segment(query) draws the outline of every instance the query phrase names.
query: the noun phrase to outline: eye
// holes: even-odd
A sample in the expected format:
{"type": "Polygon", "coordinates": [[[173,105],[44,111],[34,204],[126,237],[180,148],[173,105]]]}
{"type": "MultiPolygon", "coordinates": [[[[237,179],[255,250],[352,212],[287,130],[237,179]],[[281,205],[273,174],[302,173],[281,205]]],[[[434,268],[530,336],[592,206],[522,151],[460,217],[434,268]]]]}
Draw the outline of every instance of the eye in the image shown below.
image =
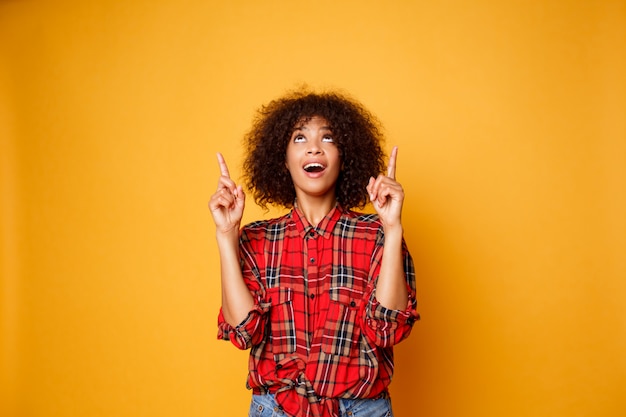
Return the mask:
{"type": "Polygon", "coordinates": [[[325,135],[322,139],[323,142],[328,142],[333,143],[334,141],[333,137],[329,135],[325,135]]]}
{"type": "Polygon", "coordinates": [[[296,135],[293,139],[294,142],[297,143],[303,142],[307,140],[306,139],[303,135],[296,135]]]}

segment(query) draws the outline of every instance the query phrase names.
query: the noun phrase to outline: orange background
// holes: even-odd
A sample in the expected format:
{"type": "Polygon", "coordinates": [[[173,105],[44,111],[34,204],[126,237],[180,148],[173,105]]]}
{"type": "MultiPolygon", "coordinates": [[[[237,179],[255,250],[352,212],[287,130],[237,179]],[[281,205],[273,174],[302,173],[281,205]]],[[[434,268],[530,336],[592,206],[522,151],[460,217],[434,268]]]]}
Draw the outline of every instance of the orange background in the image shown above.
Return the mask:
{"type": "MultiPolygon", "coordinates": [[[[240,175],[241,138],[258,106],[300,84],[346,89],[380,117],[386,127],[388,146],[399,145],[398,176],[407,193],[404,216],[406,239],[416,260],[421,319],[409,340],[398,346],[392,394],[397,417],[420,416],[621,416],[626,414],[626,9],[625,1],[315,1],[57,1],[1,0],[0,4],[1,322],[0,415],[32,417],[105,416],[242,416],[247,414],[250,393],[243,388],[248,354],[216,339],[216,317],[219,305],[219,267],[207,201],[217,182],[216,151],[223,151],[235,176],[240,175]]],[[[267,216],[249,198],[245,221],[267,216]]]]}

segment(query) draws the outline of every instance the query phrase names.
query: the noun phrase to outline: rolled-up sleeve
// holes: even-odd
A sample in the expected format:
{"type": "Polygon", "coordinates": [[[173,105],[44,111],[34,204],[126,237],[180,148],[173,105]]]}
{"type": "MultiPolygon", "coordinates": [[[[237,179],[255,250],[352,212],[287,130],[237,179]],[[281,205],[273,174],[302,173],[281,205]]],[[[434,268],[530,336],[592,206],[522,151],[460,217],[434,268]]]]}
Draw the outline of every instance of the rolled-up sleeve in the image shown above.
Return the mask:
{"type": "Polygon", "coordinates": [[[254,345],[260,343],[264,336],[270,304],[264,300],[265,292],[260,283],[259,271],[248,239],[244,230],[241,234],[240,241],[240,260],[243,278],[247,286],[255,301],[255,305],[243,321],[234,327],[227,323],[223,315],[222,307],[220,308],[218,318],[218,339],[230,341],[238,348],[243,350],[248,349],[254,345]]]}
{"type": "Polygon", "coordinates": [[[410,334],[413,325],[420,317],[416,310],[416,302],[414,296],[410,294],[406,310],[391,310],[381,305],[375,297],[371,298],[366,309],[365,326],[364,330],[367,336],[376,346],[385,347],[390,347],[402,341],[410,334]]]}
{"type": "Polygon", "coordinates": [[[252,346],[260,342],[264,334],[263,330],[266,324],[266,317],[269,309],[269,305],[264,303],[259,303],[255,305],[254,309],[250,311],[245,319],[241,323],[234,327],[227,323],[223,316],[222,309],[220,309],[218,320],[218,339],[229,340],[238,348],[243,350],[248,349],[252,346]]]}
{"type": "Polygon", "coordinates": [[[416,293],[415,274],[413,260],[403,240],[403,262],[408,294],[407,307],[403,310],[395,310],[389,309],[380,304],[376,298],[375,288],[382,259],[384,237],[380,234],[377,239],[377,247],[373,255],[371,280],[365,295],[367,299],[364,314],[362,328],[366,337],[376,346],[385,347],[393,346],[408,337],[414,324],[420,317],[416,310],[417,306],[416,293]]]}

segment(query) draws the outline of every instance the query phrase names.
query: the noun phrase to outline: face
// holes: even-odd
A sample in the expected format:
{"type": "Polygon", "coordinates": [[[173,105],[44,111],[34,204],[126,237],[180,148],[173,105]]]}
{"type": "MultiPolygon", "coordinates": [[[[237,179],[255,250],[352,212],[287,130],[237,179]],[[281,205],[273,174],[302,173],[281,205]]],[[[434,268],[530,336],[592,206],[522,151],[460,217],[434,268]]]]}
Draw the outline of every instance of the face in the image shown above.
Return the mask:
{"type": "Polygon", "coordinates": [[[308,120],[297,124],[293,131],[286,150],[286,166],[289,171],[296,190],[296,195],[299,200],[303,200],[309,197],[335,198],[335,186],[340,172],[341,164],[338,148],[328,122],[324,118],[315,116],[308,120]]]}

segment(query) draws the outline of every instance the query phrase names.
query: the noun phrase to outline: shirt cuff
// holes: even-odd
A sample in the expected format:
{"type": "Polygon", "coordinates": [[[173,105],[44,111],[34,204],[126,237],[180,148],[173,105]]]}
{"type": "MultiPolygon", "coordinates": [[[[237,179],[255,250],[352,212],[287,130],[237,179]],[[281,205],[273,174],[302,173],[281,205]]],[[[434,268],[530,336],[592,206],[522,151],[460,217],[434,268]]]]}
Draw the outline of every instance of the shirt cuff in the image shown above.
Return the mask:
{"type": "Polygon", "coordinates": [[[419,314],[415,311],[416,305],[416,300],[410,293],[409,295],[406,309],[402,310],[397,310],[389,309],[380,304],[380,303],[375,296],[371,297],[369,308],[369,317],[375,321],[379,321],[387,325],[390,324],[395,324],[398,326],[406,324],[407,325],[411,325],[420,318],[419,314]]]}
{"type": "Polygon", "coordinates": [[[269,310],[269,303],[256,304],[241,323],[234,327],[227,323],[223,316],[221,308],[218,320],[218,339],[225,340],[229,340],[238,348],[244,350],[259,342],[263,335],[262,327],[263,328],[262,319],[269,310]]]}

